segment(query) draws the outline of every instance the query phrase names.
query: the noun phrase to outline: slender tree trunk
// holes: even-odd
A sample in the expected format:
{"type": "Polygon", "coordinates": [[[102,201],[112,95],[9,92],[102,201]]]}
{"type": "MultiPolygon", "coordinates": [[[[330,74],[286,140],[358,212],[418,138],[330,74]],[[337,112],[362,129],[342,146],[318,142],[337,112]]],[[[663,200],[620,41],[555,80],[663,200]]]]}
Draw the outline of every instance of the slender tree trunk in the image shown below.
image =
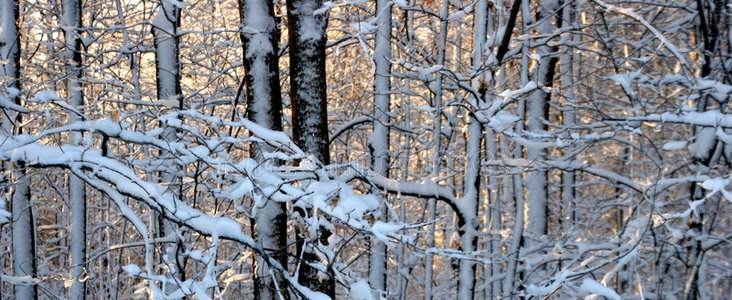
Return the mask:
{"type": "MultiPolygon", "coordinates": [[[[580,56],[570,49],[566,49],[561,56],[561,82],[564,93],[562,99],[563,101],[562,106],[565,108],[562,113],[562,121],[565,126],[570,127],[575,126],[576,112],[574,109],[569,109],[574,101],[574,87],[575,74],[579,68],[574,66],[576,56],[580,56]]],[[[575,177],[576,175],[574,171],[563,171],[561,177],[561,201],[563,209],[563,215],[561,216],[564,234],[569,234],[575,220],[575,177]]],[[[572,4],[562,10],[563,26],[572,26],[572,4]]],[[[563,152],[566,154],[571,152],[574,148],[565,148],[563,152]]],[[[569,38],[574,40],[574,34],[569,38]]]]}
{"type": "MultiPolygon", "coordinates": [[[[524,241],[524,213],[525,209],[524,184],[521,174],[514,174],[511,181],[513,185],[512,190],[514,206],[514,226],[512,234],[512,240],[507,252],[509,256],[505,272],[505,276],[503,286],[503,297],[513,297],[515,294],[515,283],[519,281],[517,277],[517,272],[520,260],[520,252],[523,247],[524,241]]],[[[529,0],[515,0],[512,6],[511,14],[507,23],[515,25],[515,20],[519,9],[521,9],[524,32],[525,35],[530,19],[529,0]]],[[[523,86],[527,84],[529,79],[528,70],[529,41],[525,40],[522,44],[522,50],[520,72],[520,84],[523,86]]],[[[516,110],[518,115],[522,115],[525,111],[526,101],[522,98],[517,101],[517,106],[516,110]]],[[[514,158],[519,158],[523,157],[522,147],[516,143],[512,154],[514,158]]],[[[508,41],[514,28],[507,26],[504,35],[503,41],[508,41]]],[[[497,57],[501,59],[508,49],[502,45],[499,47],[497,57]]],[[[516,123],[515,131],[520,132],[524,130],[524,123],[520,121],[516,123]]]]}
{"type": "MultiPolygon", "coordinates": [[[[254,122],[266,128],[278,131],[282,130],[282,104],[279,71],[278,55],[279,33],[274,13],[274,5],[272,1],[264,0],[243,0],[239,2],[241,23],[247,28],[241,34],[246,75],[245,80],[247,92],[247,116],[254,122]]],[[[255,241],[283,266],[287,266],[287,210],[286,203],[263,199],[256,202],[257,212],[251,219],[255,241]]],[[[283,277],[276,274],[276,279],[271,276],[272,271],[263,257],[255,253],[254,258],[255,275],[254,280],[254,299],[268,299],[289,298],[286,288],[287,284],[283,277]]],[[[272,151],[276,149],[268,149],[254,148],[251,154],[260,162],[266,164],[277,163],[265,161],[261,155],[263,151],[272,151]]]]}
{"type": "MultiPolygon", "coordinates": [[[[440,174],[441,151],[442,111],[442,74],[438,71],[433,92],[433,105],[435,109],[435,121],[433,142],[434,144],[434,153],[432,169],[432,180],[437,180],[440,174]]],[[[433,255],[430,251],[434,250],[435,244],[435,222],[431,223],[428,235],[428,249],[425,257],[424,300],[431,300],[433,296],[433,255]]],[[[444,0],[440,15],[441,24],[439,33],[438,56],[437,65],[444,65],[446,48],[448,19],[449,1],[444,0]]],[[[432,221],[436,218],[436,207],[435,198],[430,198],[428,203],[429,215],[429,220],[432,221]]]]}
{"type": "MultiPolygon", "coordinates": [[[[397,290],[399,294],[397,300],[405,300],[409,281],[408,273],[413,269],[410,267],[405,267],[406,247],[404,242],[400,241],[398,253],[398,286],[397,290]]],[[[401,180],[405,181],[409,181],[409,168],[410,166],[409,159],[411,152],[411,144],[412,138],[410,134],[404,134],[405,143],[401,146],[404,153],[402,176],[401,180]]],[[[412,49],[414,44],[414,39],[413,12],[408,10],[403,12],[403,17],[408,49],[412,49]]],[[[404,108],[404,128],[411,128],[411,112],[409,106],[411,102],[411,96],[408,92],[403,94],[404,100],[402,104],[404,108]]],[[[400,219],[405,220],[407,212],[405,203],[400,203],[400,219]]],[[[404,84],[407,90],[411,89],[411,80],[406,77],[404,84]]]]}
{"type": "MultiPolygon", "coordinates": [[[[373,131],[369,145],[372,161],[372,169],[381,176],[388,177],[390,160],[389,151],[390,96],[391,86],[390,78],[391,72],[391,36],[392,26],[391,22],[392,12],[391,2],[387,0],[376,0],[376,9],[378,29],[376,33],[374,55],[375,70],[374,79],[374,97],[373,112],[374,116],[373,131]]],[[[372,289],[381,292],[387,289],[386,281],[387,271],[387,246],[376,238],[370,238],[371,250],[369,258],[369,283],[372,289]]],[[[381,210],[382,217],[388,217],[385,204],[381,210]]],[[[379,194],[378,188],[373,193],[379,194]]]]}
{"type": "MultiPolygon", "coordinates": [[[[547,171],[539,169],[528,172],[525,183],[527,192],[528,210],[527,234],[531,237],[527,242],[535,243],[540,241],[547,232],[547,171]]],[[[542,89],[538,89],[531,94],[528,102],[526,122],[528,131],[536,134],[540,134],[546,131],[545,121],[548,120],[550,93],[542,89]]],[[[539,63],[536,70],[535,79],[538,86],[547,88],[551,91],[555,67],[557,59],[550,56],[553,49],[547,45],[541,45],[536,48],[536,54],[540,56],[539,63]]],[[[552,34],[556,29],[556,24],[550,20],[554,16],[559,5],[556,0],[542,0],[540,5],[536,20],[538,33],[543,36],[552,34]]],[[[537,148],[527,148],[527,158],[530,162],[546,160],[546,150],[537,148]]]]}
{"type": "MultiPolygon", "coordinates": [[[[10,193],[11,227],[12,275],[21,277],[25,276],[36,277],[35,225],[33,219],[33,209],[30,202],[30,181],[26,174],[24,166],[7,163],[3,166],[5,170],[10,170],[14,184],[10,193]]],[[[0,76],[5,80],[1,92],[16,105],[20,105],[20,39],[17,24],[19,9],[18,1],[2,0],[0,4],[0,57],[4,62],[0,68],[0,76]]],[[[22,134],[22,115],[17,111],[3,108],[0,126],[0,133],[6,135],[22,134]]],[[[14,285],[13,290],[15,299],[37,299],[37,290],[35,285],[19,285],[14,285]]]]}
{"type": "MultiPolygon", "coordinates": [[[[704,53],[704,62],[699,76],[706,79],[711,75],[713,58],[719,33],[718,29],[719,15],[722,8],[718,8],[710,14],[704,0],[696,0],[699,23],[699,28],[702,38],[704,53]]],[[[689,238],[687,242],[687,260],[685,274],[684,300],[703,298],[700,292],[704,285],[700,281],[700,274],[705,252],[703,248],[701,239],[689,238]]],[[[690,150],[694,164],[692,170],[697,173],[708,173],[710,167],[713,163],[712,156],[719,144],[714,133],[715,129],[707,127],[694,127],[695,141],[690,150]]],[[[688,229],[691,237],[700,236],[709,233],[704,231],[710,226],[705,224],[706,210],[706,203],[701,203],[689,217],[688,229]]],[[[691,202],[704,200],[706,193],[697,183],[690,183],[690,197],[691,202]]],[[[702,95],[697,101],[697,112],[705,112],[708,108],[708,95],[702,95]]],[[[725,109],[721,106],[720,111],[725,109]]]]}
{"type": "MultiPolygon", "coordinates": [[[[71,257],[72,277],[74,281],[71,286],[71,299],[84,299],[86,285],[85,280],[86,244],[86,198],[85,185],[81,178],[69,173],[69,193],[71,204],[71,242],[70,249],[71,257]]],[[[65,44],[66,48],[65,53],[67,68],[67,77],[66,84],[70,105],[76,108],[80,111],[84,111],[83,106],[83,91],[84,87],[81,81],[83,74],[83,63],[81,39],[82,18],[81,1],[77,0],[63,0],[63,8],[62,23],[64,27],[65,44]]],[[[70,138],[72,144],[80,144],[82,137],[81,133],[72,133],[70,138]]],[[[70,114],[70,123],[81,121],[81,117],[76,114],[70,114]]]]}
{"type": "MultiPolygon", "coordinates": [[[[290,53],[290,97],[293,109],[293,139],[297,145],[324,165],[330,164],[327,124],[327,105],[325,64],[326,58],[325,48],[327,39],[325,30],[327,25],[328,12],[320,12],[316,14],[316,10],[323,7],[323,0],[287,0],[288,28],[290,53]]],[[[335,282],[332,274],[327,274],[325,279],[318,279],[318,270],[308,265],[319,261],[312,244],[308,244],[302,234],[298,232],[296,242],[298,256],[301,252],[304,262],[300,264],[298,278],[299,282],[312,290],[324,293],[332,298],[335,296],[335,282]]],[[[327,229],[320,227],[318,241],[310,241],[327,246],[330,233],[327,229]]],[[[308,217],[306,212],[301,209],[295,211],[304,219],[308,217]]]]}
{"type": "MultiPolygon", "coordinates": [[[[525,209],[524,184],[521,174],[513,174],[513,187],[515,211],[514,223],[514,227],[512,235],[512,241],[508,253],[510,257],[507,264],[506,276],[504,282],[504,287],[503,296],[514,297],[516,287],[513,283],[521,281],[517,276],[517,272],[521,257],[520,252],[524,245],[524,227],[525,219],[524,215],[525,209]]],[[[525,86],[529,81],[529,40],[527,39],[522,44],[520,79],[521,86],[525,86]]],[[[517,0],[522,1],[521,5],[524,34],[528,34],[528,28],[531,18],[530,9],[528,0],[517,0]]],[[[517,105],[517,113],[522,116],[526,110],[526,101],[523,99],[519,99],[517,105]]],[[[517,142],[513,150],[514,159],[523,157],[522,148],[517,142]]],[[[515,132],[520,132],[524,130],[524,123],[519,120],[516,124],[515,132]]]]}
{"type": "MultiPolygon", "coordinates": [[[[157,96],[159,100],[164,101],[173,109],[183,109],[183,99],[180,82],[179,44],[180,8],[168,0],[163,0],[153,21],[152,33],[154,37],[155,47],[155,64],[157,88],[157,96]]],[[[180,173],[180,168],[175,162],[175,157],[168,154],[163,154],[164,161],[166,162],[165,171],[160,174],[160,181],[168,185],[168,189],[179,198],[182,194],[182,185],[180,173]]],[[[172,275],[181,281],[185,280],[185,258],[179,254],[182,248],[183,241],[179,240],[174,244],[164,244],[164,251],[167,255],[166,263],[172,271],[172,275]]],[[[166,220],[162,216],[158,216],[158,228],[162,236],[175,236],[175,225],[166,220]]],[[[163,125],[162,139],[169,142],[177,142],[177,132],[175,128],[163,125]]]]}
{"type": "MultiPolygon", "coordinates": [[[[481,146],[484,137],[483,130],[483,124],[477,119],[475,114],[471,112],[468,116],[468,128],[466,146],[467,159],[463,197],[460,204],[466,219],[465,224],[458,224],[461,241],[461,250],[467,254],[477,250],[477,235],[479,230],[478,209],[480,201],[481,165],[481,146]]],[[[478,1],[474,8],[473,40],[472,69],[478,72],[481,67],[484,46],[487,32],[487,22],[488,6],[486,1],[478,1]]],[[[474,261],[462,258],[459,262],[458,281],[458,299],[473,299],[475,295],[475,279],[476,265],[474,261]]],[[[485,99],[481,98],[474,99],[475,107],[479,110],[485,107],[485,99]]],[[[481,90],[483,76],[476,76],[476,80],[473,84],[476,89],[481,90]]]]}

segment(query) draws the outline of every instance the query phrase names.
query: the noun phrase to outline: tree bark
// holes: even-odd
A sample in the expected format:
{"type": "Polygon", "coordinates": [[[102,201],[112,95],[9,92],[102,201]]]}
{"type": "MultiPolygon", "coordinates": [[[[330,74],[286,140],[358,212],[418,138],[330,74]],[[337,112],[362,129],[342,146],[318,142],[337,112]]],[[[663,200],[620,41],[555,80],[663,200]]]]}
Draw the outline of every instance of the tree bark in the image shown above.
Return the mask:
{"type": "MultiPolygon", "coordinates": [[[[375,8],[378,27],[375,39],[374,57],[375,69],[374,79],[373,130],[369,143],[371,158],[372,169],[381,176],[388,177],[390,161],[389,149],[390,145],[389,140],[390,132],[389,125],[391,85],[390,79],[391,71],[391,36],[392,26],[391,22],[392,12],[390,0],[376,0],[375,8]]],[[[371,237],[370,242],[371,251],[369,258],[369,283],[372,289],[378,292],[385,292],[387,288],[386,284],[387,268],[387,248],[385,244],[377,239],[371,237]]],[[[381,216],[386,218],[387,214],[385,203],[381,209],[381,216]]],[[[374,189],[373,194],[380,194],[380,190],[374,189]]]]}
{"type": "MultiPolygon", "coordinates": [[[[527,234],[532,238],[526,241],[534,244],[547,233],[547,171],[539,169],[528,172],[525,182],[526,186],[528,205],[527,234]]],[[[531,94],[528,102],[526,122],[528,131],[539,135],[547,130],[545,123],[548,119],[551,92],[547,92],[542,89],[538,89],[531,94]]],[[[536,48],[536,54],[540,56],[539,62],[534,79],[538,86],[547,88],[551,91],[557,58],[551,56],[554,49],[547,45],[541,45],[536,48]]],[[[556,24],[549,19],[556,15],[557,8],[561,5],[555,0],[543,0],[540,5],[536,20],[539,34],[545,36],[553,34],[556,29],[556,24]]],[[[546,149],[527,148],[527,159],[531,161],[541,161],[546,159],[546,149]]],[[[561,15],[556,18],[561,21],[561,15]]]]}
{"type": "MultiPolygon", "coordinates": [[[[265,128],[279,131],[282,130],[282,103],[279,76],[278,48],[279,34],[272,1],[262,0],[240,0],[239,5],[241,22],[246,30],[242,31],[243,55],[246,72],[245,82],[247,91],[247,114],[249,119],[265,128]]],[[[287,266],[287,210],[286,203],[274,201],[270,199],[260,199],[255,204],[258,211],[250,220],[254,233],[254,240],[261,245],[268,255],[274,258],[283,266],[287,266]]],[[[277,299],[281,297],[288,299],[289,295],[286,290],[287,284],[286,280],[269,267],[264,257],[254,252],[254,299],[277,299]]],[[[251,155],[261,163],[268,164],[277,163],[264,161],[261,155],[263,151],[272,151],[276,149],[262,148],[252,149],[251,155]]]]}
{"type": "MultiPolygon", "coordinates": [[[[287,0],[288,29],[290,50],[290,97],[293,109],[293,140],[302,150],[311,155],[321,164],[326,165],[330,164],[327,124],[327,105],[325,65],[326,59],[326,40],[327,12],[315,11],[323,7],[323,0],[287,0]]],[[[302,254],[303,262],[300,263],[298,278],[299,283],[315,291],[321,292],[333,298],[335,294],[335,282],[332,274],[326,274],[326,279],[318,279],[318,270],[309,264],[320,262],[314,248],[317,244],[328,245],[328,238],[331,234],[326,228],[319,228],[317,240],[307,240],[301,232],[297,232],[296,243],[298,255],[302,254]]],[[[304,209],[299,208],[294,211],[303,219],[310,217],[304,209]]],[[[326,267],[330,268],[330,263],[326,261],[326,267]]]]}
{"type": "MultiPolygon", "coordinates": [[[[169,108],[181,110],[183,106],[183,97],[180,83],[179,40],[180,15],[181,9],[169,0],[163,0],[153,21],[152,33],[154,37],[155,49],[155,65],[158,100],[166,102],[169,108]]],[[[166,163],[165,169],[160,175],[160,182],[167,184],[169,192],[174,193],[179,199],[182,194],[182,185],[180,173],[180,168],[176,162],[176,158],[169,154],[163,152],[162,157],[166,163]]],[[[168,259],[164,261],[177,279],[181,281],[185,280],[185,258],[179,253],[182,248],[183,241],[179,239],[175,244],[167,244],[163,246],[168,259]]],[[[175,225],[166,220],[162,216],[158,216],[158,229],[162,236],[178,236],[175,232],[175,225]]],[[[177,142],[177,129],[161,123],[163,127],[162,139],[169,142],[177,142]]],[[[168,285],[171,289],[174,285],[168,285]]]]}
{"type": "MultiPolygon", "coordinates": [[[[83,112],[84,87],[82,82],[83,72],[83,61],[81,43],[82,9],[81,0],[64,0],[62,3],[63,13],[61,22],[64,28],[65,44],[65,54],[67,73],[66,85],[70,105],[83,112]]],[[[71,299],[84,299],[86,286],[85,274],[86,252],[86,196],[85,185],[81,178],[70,173],[68,185],[71,204],[71,238],[70,247],[72,274],[73,282],[70,289],[71,299]]],[[[79,144],[82,139],[82,133],[72,133],[70,138],[71,144],[79,144]]],[[[82,121],[82,117],[72,113],[69,118],[70,123],[82,121]]]]}
{"type": "MultiPolygon", "coordinates": [[[[13,165],[9,163],[4,163],[3,168],[10,171],[14,184],[10,193],[11,227],[12,275],[37,277],[35,239],[35,225],[33,219],[33,209],[31,205],[30,182],[22,165],[13,165]]],[[[6,62],[0,68],[0,75],[5,81],[2,87],[2,94],[17,105],[21,104],[19,95],[21,87],[20,82],[20,38],[17,23],[19,11],[19,5],[17,1],[9,0],[1,0],[0,5],[0,59],[6,62]]],[[[2,118],[0,124],[0,133],[8,135],[21,134],[22,114],[7,108],[2,110],[2,118]]],[[[35,285],[14,285],[13,291],[15,299],[37,299],[37,290],[35,285]]]]}

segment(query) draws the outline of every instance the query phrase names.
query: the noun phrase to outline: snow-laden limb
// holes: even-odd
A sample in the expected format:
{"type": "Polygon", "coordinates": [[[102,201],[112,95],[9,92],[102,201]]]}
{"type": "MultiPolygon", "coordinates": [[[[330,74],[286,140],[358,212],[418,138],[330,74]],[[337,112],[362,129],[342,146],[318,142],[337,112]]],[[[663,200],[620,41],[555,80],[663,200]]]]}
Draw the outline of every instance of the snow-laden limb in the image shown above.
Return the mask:
{"type": "Polygon", "coordinates": [[[722,113],[718,111],[707,111],[703,112],[689,112],[678,114],[671,113],[655,114],[650,114],[645,116],[631,117],[624,118],[622,121],[618,120],[608,120],[615,122],[626,122],[639,121],[650,122],[673,123],[707,127],[719,127],[728,128],[732,127],[732,115],[722,113]]]}
{"type": "MultiPolygon", "coordinates": [[[[302,223],[312,229],[339,226],[363,235],[372,236],[386,243],[396,240],[408,240],[398,232],[412,228],[405,224],[377,221],[380,199],[369,194],[362,195],[337,176],[329,176],[314,162],[308,163],[313,157],[305,155],[284,133],[265,129],[249,121],[233,122],[203,115],[193,110],[161,116],[161,121],[180,130],[179,142],[163,140],[160,129],[145,131],[128,129],[131,125],[106,119],[82,121],[39,132],[35,135],[1,136],[0,160],[24,164],[30,168],[60,167],[68,169],[89,186],[107,195],[144,240],[137,244],[145,247],[144,265],[128,266],[127,271],[132,275],[148,280],[148,292],[155,298],[178,298],[194,295],[205,300],[207,290],[218,286],[217,272],[225,265],[207,266],[207,272],[181,282],[176,281],[165,274],[156,274],[153,257],[154,239],[148,237],[149,228],[138,213],[125,202],[129,198],[140,201],[166,219],[200,235],[215,240],[229,240],[251,248],[265,259],[272,271],[282,275],[289,286],[283,287],[304,298],[318,299],[326,296],[312,291],[297,283],[297,278],[287,273],[287,268],[266,254],[260,243],[244,232],[239,221],[225,216],[212,216],[192,206],[153,179],[142,179],[140,171],[165,163],[185,165],[199,163],[220,176],[218,181],[228,187],[213,193],[237,201],[250,196],[255,202],[251,209],[242,207],[239,211],[251,216],[257,215],[257,204],[267,201],[290,202],[314,213],[302,223]],[[143,146],[168,154],[158,158],[138,159],[128,161],[94,148],[90,138],[99,135],[125,144],[143,146]],[[275,152],[263,153],[264,162],[248,158],[236,160],[228,153],[231,145],[265,143],[275,146],[275,152]],[[203,123],[213,127],[232,126],[248,129],[251,136],[239,138],[225,137],[207,137],[197,128],[187,124],[196,122],[203,123]],[[83,145],[47,145],[46,136],[84,132],[90,139],[83,145]],[[272,159],[282,160],[283,164],[267,163],[272,159]]],[[[183,255],[201,263],[212,262],[220,243],[216,242],[203,250],[186,249],[183,255]]],[[[331,262],[336,262],[338,251],[315,242],[318,251],[331,262]]],[[[340,276],[350,277],[345,269],[340,276]]]]}
{"type": "Polygon", "coordinates": [[[7,109],[15,111],[21,113],[27,113],[30,111],[22,106],[21,106],[14,103],[6,97],[2,95],[0,95],[0,109],[7,109]]]}
{"type": "MultiPolygon", "coordinates": [[[[87,149],[81,146],[47,146],[34,143],[26,143],[18,147],[7,147],[12,143],[6,143],[0,150],[4,157],[14,162],[24,162],[30,167],[63,167],[75,170],[86,183],[98,189],[117,201],[124,196],[131,197],[145,202],[152,208],[162,214],[165,218],[178,224],[187,227],[204,236],[216,237],[235,241],[252,248],[260,254],[265,255],[263,249],[249,236],[244,234],[239,223],[229,218],[223,217],[211,217],[176,198],[163,187],[155,183],[143,180],[137,176],[133,170],[113,159],[101,156],[101,151],[97,150],[87,149]],[[90,173],[79,172],[82,170],[90,171],[90,173]]],[[[300,285],[290,276],[287,281],[293,288],[301,293],[318,296],[300,285]]],[[[129,216],[126,209],[122,208],[123,212],[129,220],[133,222],[140,232],[146,232],[136,216],[129,216]]],[[[279,272],[286,273],[286,269],[270,258],[268,262],[279,272]]],[[[151,275],[149,270],[143,278],[158,280],[165,278],[158,275],[151,275]]],[[[184,289],[181,298],[187,294],[184,289]]],[[[187,286],[181,285],[183,289],[187,286]]]]}
{"type": "Polygon", "coordinates": [[[535,165],[540,168],[558,169],[568,171],[580,171],[588,173],[615,183],[618,183],[639,192],[644,193],[651,184],[642,184],[630,178],[609,170],[596,167],[578,161],[568,160],[546,160],[542,162],[531,161],[523,159],[502,159],[500,160],[490,160],[483,163],[484,165],[499,166],[505,166],[527,168],[531,167],[535,165]]]}
{"type": "Polygon", "coordinates": [[[20,276],[0,275],[0,280],[4,283],[15,285],[33,285],[40,284],[41,280],[34,278],[30,276],[20,276]]]}
{"type": "Polygon", "coordinates": [[[590,294],[594,294],[596,295],[603,296],[607,299],[612,300],[620,300],[621,298],[614,290],[596,281],[589,278],[585,278],[579,288],[580,291],[590,294]]]}
{"type": "Polygon", "coordinates": [[[708,191],[706,198],[708,198],[714,195],[719,192],[720,192],[727,201],[732,202],[732,193],[731,193],[725,189],[730,183],[730,179],[720,178],[712,178],[704,181],[700,183],[701,187],[708,191]]]}
{"type": "Polygon", "coordinates": [[[432,198],[443,201],[450,206],[457,213],[459,220],[465,221],[465,217],[461,208],[459,208],[458,200],[450,190],[437,184],[436,182],[426,179],[421,182],[413,182],[401,181],[384,177],[367,168],[350,163],[347,167],[351,170],[341,174],[338,179],[345,182],[349,182],[356,179],[362,180],[384,191],[389,193],[407,196],[413,196],[427,199],[432,198]]]}

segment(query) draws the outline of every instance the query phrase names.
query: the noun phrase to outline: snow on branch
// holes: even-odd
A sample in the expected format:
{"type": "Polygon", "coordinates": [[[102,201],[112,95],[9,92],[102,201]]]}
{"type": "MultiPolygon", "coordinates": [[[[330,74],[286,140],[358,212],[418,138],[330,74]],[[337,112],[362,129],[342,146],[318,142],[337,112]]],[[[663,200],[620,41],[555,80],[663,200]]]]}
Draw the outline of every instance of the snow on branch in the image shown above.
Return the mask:
{"type": "Polygon", "coordinates": [[[651,122],[672,123],[686,124],[688,125],[708,127],[721,127],[728,128],[732,127],[732,115],[724,114],[718,111],[708,111],[704,112],[690,112],[679,114],[666,113],[660,114],[652,114],[644,116],[634,117],[628,117],[621,119],[607,121],[621,122],[626,121],[630,122],[635,121],[651,122]]]}
{"type": "MultiPolygon", "coordinates": [[[[397,232],[410,228],[402,224],[378,221],[379,197],[360,193],[336,176],[330,176],[306,161],[314,159],[304,154],[284,133],[269,130],[249,121],[233,122],[187,110],[158,117],[161,124],[178,129],[180,142],[161,139],[159,128],[148,131],[131,130],[131,125],[106,119],[82,121],[40,132],[35,135],[0,136],[0,160],[23,164],[30,168],[60,167],[68,169],[92,187],[108,196],[141,236],[146,250],[145,269],[131,264],[124,268],[132,275],[148,280],[153,298],[180,298],[190,294],[206,300],[206,290],[218,286],[217,271],[222,267],[214,265],[219,239],[233,241],[250,248],[266,259],[266,263],[286,280],[294,292],[307,299],[322,299],[325,295],[313,292],[300,285],[287,269],[267,254],[257,241],[243,231],[241,222],[226,216],[208,214],[192,206],[154,179],[142,179],[140,170],[162,163],[170,163],[169,157],[176,157],[172,162],[184,166],[195,162],[204,164],[227,188],[215,191],[213,195],[240,201],[248,196],[255,201],[250,210],[242,212],[253,216],[264,201],[289,202],[314,213],[304,223],[314,231],[321,226],[332,227],[338,225],[361,234],[371,235],[386,242],[404,239],[397,232]],[[141,201],[166,219],[214,241],[207,249],[186,252],[188,256],[202,262],[207,262],[206,271],[200,280],[189,279],[183,282],[176,282],[166,276],[154,274],[149,228],[138,214],[126,202],[127,197],[141,201]],[[105,155],[101,149],[95,149],[91,137],[95,134],[127,144],[147,147],[170,155],[158,155],[169,159],[160,158],[138,159],[131,164],[123,157],[116,157],[114,153],[105,155]],[[229,145],[242,144],[254,145],[264,143],[274,146],[275,152],[265,153],[263,162],[248,157],[238,160],[228,153],[229,145]],[[239,138],[223,136],[210,138],[197,127],[202,123],[214,127],[228,126],[248,129],[252,136],[239,138]],[[49,144],[45,137],[73,132],[86,132],[86,145],[49,144]],[[161,287],[156,282],[177,286],[174,292],[161,287]],[[279,160],[283,163],[268,163],[273,159],[279,160]]],[[[331,249],[319,249],[333,260],[336,252],[331,249]]]]}

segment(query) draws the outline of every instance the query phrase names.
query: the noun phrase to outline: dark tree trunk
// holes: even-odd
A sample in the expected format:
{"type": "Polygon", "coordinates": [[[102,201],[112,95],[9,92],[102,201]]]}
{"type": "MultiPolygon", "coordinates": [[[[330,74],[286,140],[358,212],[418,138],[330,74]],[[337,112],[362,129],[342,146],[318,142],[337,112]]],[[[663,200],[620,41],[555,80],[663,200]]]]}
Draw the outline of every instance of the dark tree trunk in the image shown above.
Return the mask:
{"type": "MultiPolygon", "coordinates": [[[[288,29],[290,45],[290,95],[293,111],[293,138],[296,144],[306,152],[312,155],[325,166],[330,163],[328,145],[326,83],[325,69],[326,55],[325,51],[326,41],[327,12],[315,14],[317,10],[323,7],[323,0],[287,0],[288,18],[288,29]]],[[[324,293],[332,298],[335,294],[335,283],[331,273],[322,280],[318,279],[318,270],[308,264],[320,262],[314,248],[318,242],[327,246],[330,231],[320,227],[318,240],[308,240],[298,231],[296,242],[298,254],[302,253],[303,261],[300,266],[298,279],[300,283],[312,290],[324,293]]],[[[295,209],[302,219],[307,218],[307,212],[303,209],[295,209]]]]}

